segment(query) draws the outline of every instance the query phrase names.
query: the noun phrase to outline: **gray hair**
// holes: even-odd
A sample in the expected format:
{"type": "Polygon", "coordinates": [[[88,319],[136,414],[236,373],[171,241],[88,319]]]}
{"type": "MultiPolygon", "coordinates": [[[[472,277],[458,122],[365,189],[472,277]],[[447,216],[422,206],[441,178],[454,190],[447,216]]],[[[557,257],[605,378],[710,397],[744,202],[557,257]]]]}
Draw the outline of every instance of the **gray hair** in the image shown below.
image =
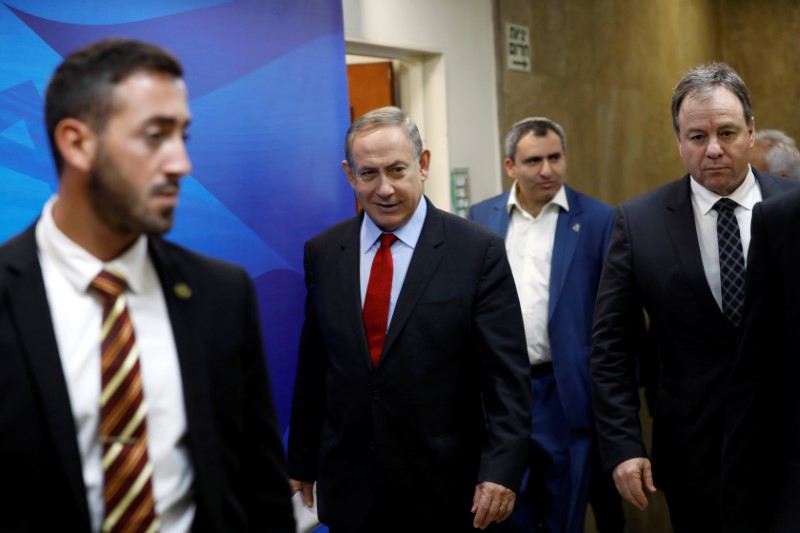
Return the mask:
{"type": "Polygon", "coordinates": [[[742,104],[745,123],[750,127],[753,123],[753,112],[749,93],[743,80],[733,68],[722,62],[713,62],[708,64],[695,67],[682,77],[674,91],[671,104],[673,127],[677,136],[680,132],[678,122],[678,116],[683,100],[688,96],[692,95],[709,96],[714,89],[721,87],[727,89],[735,95],[742,104]]]}
{"type": "Polygon", "coordinates": [[[535,136],[540,137],[546,136],[548,131],[553,131],[559,136],[561,143],[562,151],[566,152],[566,135],[562,127],[555,122],[545,117],[529,117],[519,121],[512,126],[505,139],[505,146],[506,156],[513,161],[515,160],[516,152],[518,144],[521,138],[529,133],[533,133],[535,136]]]}
{"type": "Polygon", "coordinates": [[[344,148],[345,156],[348,166],[353,167],[351,157],[353,140],[358,133],[386,127],[398,126],[404,128],[406,134],[412,145],[414,158],[418,160],[423,150],[423,145],[419,131],[416,125],[399,107],[387,106],[370,111],[357,119],[350,125],[346,135],[344,148]]]}
{"type": "Polygon", "coordinates": [[[761,130],[756,133],[755,140],[766,145],[766,149],[764,153],[764,160],[767,166],[767,171],[776,174],[785,174],[794,179],[800,179],[800,153],[794,140],[783,132],[778,130],[761,130]]]}

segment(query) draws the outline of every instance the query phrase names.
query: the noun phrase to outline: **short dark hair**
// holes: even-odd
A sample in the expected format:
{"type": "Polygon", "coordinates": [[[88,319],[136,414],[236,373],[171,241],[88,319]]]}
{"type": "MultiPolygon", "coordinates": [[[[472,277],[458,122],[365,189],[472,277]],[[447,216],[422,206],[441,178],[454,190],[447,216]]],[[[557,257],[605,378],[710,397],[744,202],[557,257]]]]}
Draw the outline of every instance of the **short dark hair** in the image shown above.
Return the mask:
{"type": "Polygon", "coordinates": [[[84,47],[68,55],[55,71],[48,85],[45,100],[45,122],[52,153],[59,175],[63,166],[63,158],[56,145],[54,135],[57,124],[65,118],[73,118],[86,122],[96,133],[101,133],[114,110],[113,93],[114,87],[136,72],[149,71],[167,74],[176,78],[183,78],[183,69],[175,57],[157,45],[129,39],[114,38],[102,40],[84,47]]]}
{"type": "Polygon", "coordinates": [[[708,95],[714,89],[721,87],[727,89],[735,95],[742,104],[745,122],[750,127],[753,122],[753,112],[749,93],[743,80],[735,70],[725,63],[721,62],[714,62],[696,67],[682,77],[675,89],[671,104],[673,127],[677,136],[680,132],[678,122],[678,116],[683,100],[688,96],[699,93],[708,95]]]}
{"type": "Polygon", "coordinates": [[[566,135],[562,127],[557,123],[545,117],[529,117],[519,121],[512,126],[505,139],[505,146],[506,156],[514,162],[519,141],[528,133],[532,133],[538,137],[542,137],[546,136],[548,131],[554,131],[559,137],[561,144],[562,151],[566,152],[566,135]]]}
{"type": "Polygon", "coordinates": [[[352,169],[352,147],[355,136],[359,133],[385,127],[397,126],[402,128],[411,143],[414,158],[418,159],[423,151],[423,143],[418,128],[412,119],[406,115],[402,109],[394,106],[388,106],[369,111],[354,121],[350,126],[346,135],[344,148],[347,165],[352,169]]]}

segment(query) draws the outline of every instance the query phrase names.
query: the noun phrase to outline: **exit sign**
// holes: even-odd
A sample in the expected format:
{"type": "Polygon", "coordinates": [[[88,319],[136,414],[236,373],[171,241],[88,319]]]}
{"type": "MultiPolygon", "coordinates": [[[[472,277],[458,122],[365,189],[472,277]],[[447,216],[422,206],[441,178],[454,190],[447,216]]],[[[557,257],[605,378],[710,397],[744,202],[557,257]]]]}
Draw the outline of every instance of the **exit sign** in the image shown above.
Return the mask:
{"type": "Polygon", "coordinates": [[[530,32],[528,27],[509,23],[506,23],[506,37],[507,63],[508,69],[513,70],[531,72],[530,62],[531,53],[530,42],[530,32]]]}

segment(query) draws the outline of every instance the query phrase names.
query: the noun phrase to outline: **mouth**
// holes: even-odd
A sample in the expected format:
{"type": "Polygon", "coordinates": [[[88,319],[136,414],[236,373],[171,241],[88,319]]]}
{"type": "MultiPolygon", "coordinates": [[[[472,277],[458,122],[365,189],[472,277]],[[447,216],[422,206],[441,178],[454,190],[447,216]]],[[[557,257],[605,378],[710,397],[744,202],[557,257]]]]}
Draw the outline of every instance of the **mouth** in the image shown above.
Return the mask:
{"type": "Polygon", "coordinates": [[[151,198],[159,204],[163,204],[167,207],[174,207],[177,205],[179,192],[179,186],[176,184],[168,184],[156,185],[151,191],[151,198]]]}
{"type": "Polygon", "coordinates": [[[164,183],[154,186],[151,190],[151,195],[155,197],[174,197],[178,196],[180,188],[178,184],[172,183],[164,183]]]}

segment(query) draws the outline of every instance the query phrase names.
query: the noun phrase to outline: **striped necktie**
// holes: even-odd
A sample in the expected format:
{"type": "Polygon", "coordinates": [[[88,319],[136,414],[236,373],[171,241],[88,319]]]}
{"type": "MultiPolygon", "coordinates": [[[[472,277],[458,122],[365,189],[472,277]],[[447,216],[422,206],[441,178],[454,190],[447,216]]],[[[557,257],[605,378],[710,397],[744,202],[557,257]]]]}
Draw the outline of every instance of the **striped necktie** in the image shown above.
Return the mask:
{"type": "Polygon", "coordinates": [[[147,452],[146,403],[144,399],[138,349],[124,294],[127,284],[124,278],[103,270],[90,284],[102,298],[103,316],[101,335],[101,356],[100,441],[103,447],[104,493],[105,508],[102,532],[157,532],[160,526],[156,513],[152,482],[153,467],[147,452]]]}

